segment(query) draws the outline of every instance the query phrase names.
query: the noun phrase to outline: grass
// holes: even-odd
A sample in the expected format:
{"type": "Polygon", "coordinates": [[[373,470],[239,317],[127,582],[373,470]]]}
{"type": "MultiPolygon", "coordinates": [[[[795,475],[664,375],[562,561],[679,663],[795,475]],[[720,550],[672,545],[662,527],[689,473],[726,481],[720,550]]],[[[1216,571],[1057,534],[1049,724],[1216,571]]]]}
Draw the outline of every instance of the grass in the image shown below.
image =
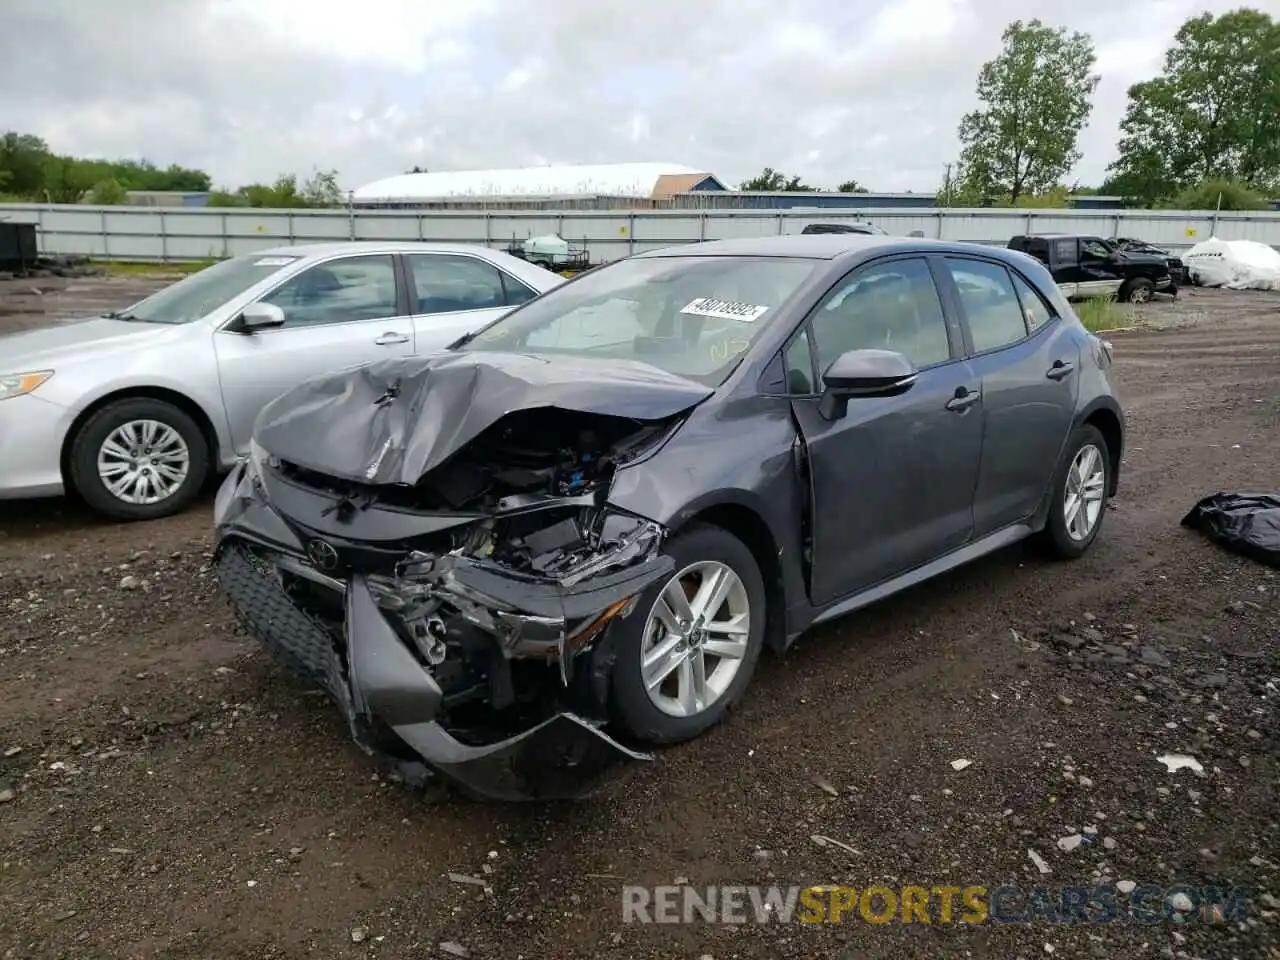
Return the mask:
{"type": "Polygon", "coordinates": [[[1074,311],[1086,329],[1094,333],[1117,329],[1131,325],[1132,320],[1127,311],[1113,296],[1086,299],[1074,305],[1074,311]]]}
{"type": "Polygon", "coordinates": [[[178,274],[185,275],[197,272],[217,262],[217,258],[207,258],[201,260],[191,261],[145,262],[139,261],[91,260],[92,266],[98,267],[113,275],[131,276],[165,274],[178,274]]]}

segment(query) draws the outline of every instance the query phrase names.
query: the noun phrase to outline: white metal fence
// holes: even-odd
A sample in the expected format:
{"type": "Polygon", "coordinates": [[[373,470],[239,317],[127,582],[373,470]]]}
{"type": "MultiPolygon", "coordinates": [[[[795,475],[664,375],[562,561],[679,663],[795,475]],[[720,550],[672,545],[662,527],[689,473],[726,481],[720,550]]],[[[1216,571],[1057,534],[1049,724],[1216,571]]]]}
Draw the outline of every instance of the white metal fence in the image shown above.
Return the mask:
{"type": "Polygon", "coordinates": [[[36,223],[41,253],[129,260],[194,260],[235,255],[287,244],[358,240],[417,240],[475,243],[504,248],[514,239],[556,233],[573,243],[586,243],[592,262],[614,260],[642,250],[687,242],[799,232],[808,223],[866,219],[897,236],[921,230],[926,237],[1001,244],[1020,233],[1074,232],[1139,238],[1174,249],[1182,249],[1210,236],[1254,240],[1280,247],[1280,212],[1220,213],[1197,211],[1118,211],[969,209],[865,211],[856,216],[847,211],[793,213],[785,211],[473,211],[192,209],[0,204],[0,220],[36,223]]]}

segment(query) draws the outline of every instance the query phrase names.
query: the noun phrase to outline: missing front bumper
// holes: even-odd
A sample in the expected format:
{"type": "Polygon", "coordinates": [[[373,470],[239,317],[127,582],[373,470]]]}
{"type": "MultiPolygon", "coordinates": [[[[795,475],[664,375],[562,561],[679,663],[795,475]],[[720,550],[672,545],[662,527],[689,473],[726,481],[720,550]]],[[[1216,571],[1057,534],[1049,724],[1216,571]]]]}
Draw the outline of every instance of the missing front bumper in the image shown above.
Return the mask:
{"type": "Polygon", "coordinates": [[[626,767],[652,758],[617,743],[594,724],[572,713],[559,713],[514,736],[481,746],[466,744],[451,736],[438,720],[443,691],[395,633],[364,578],[356,575],[345,585],[344,650],[325,629],[298,607],[275,580],[261,571],[241,546],[231,542],[220,549],[218,563],[220,581],[249,631],[278,660],[299,677],[326,690],[350,726],[353,738],[367,752],[380,755],[376,730],[379,724],[388,728],[434,772],[480,796],[497,800],[560,799],[581,797],[601,787],[626,767]]]}

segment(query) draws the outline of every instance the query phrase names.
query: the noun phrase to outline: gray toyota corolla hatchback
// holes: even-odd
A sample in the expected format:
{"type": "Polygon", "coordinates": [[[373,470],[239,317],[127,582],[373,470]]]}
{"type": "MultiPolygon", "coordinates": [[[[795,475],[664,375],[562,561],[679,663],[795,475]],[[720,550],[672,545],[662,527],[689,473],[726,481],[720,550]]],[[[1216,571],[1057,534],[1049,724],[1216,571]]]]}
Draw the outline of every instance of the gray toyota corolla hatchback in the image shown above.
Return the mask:
{"type": "Polygon", "coordinates": [[[531,301],[433,356],[397,358],[311,380],[270,403],[256,420],[250,454],[224,483],[215,508],[222,584],[249,628],[287,667],[330,692],[361,746],[418,773],[435,773],[486,796],[512,798],[579,795],[616,769],[649,758],[644,746],[686,740],[716,724],[747,688],[764,644],[784,650],[802,631],[1029,536],[1060,558],[1079,558],[1096,539],[1119,476],[1125,422],[1112,385],[1110,346],[1085,330],[1043,266],[1021,253],[985,246],[854,235],[811,235],[703,243],[650,252],[598,268],[531,301]]]}

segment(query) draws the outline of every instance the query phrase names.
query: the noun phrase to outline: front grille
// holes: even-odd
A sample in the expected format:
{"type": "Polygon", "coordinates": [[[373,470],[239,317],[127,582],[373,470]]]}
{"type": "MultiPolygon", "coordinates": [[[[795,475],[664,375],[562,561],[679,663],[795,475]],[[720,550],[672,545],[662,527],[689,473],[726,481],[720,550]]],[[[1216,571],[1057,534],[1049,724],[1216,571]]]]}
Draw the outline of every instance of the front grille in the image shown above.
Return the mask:
{"type": "Polygon", "coordinates": [[[350,717],[351,699],[343,663],[330,633],[295,604],[276,581],[258,569],[244,547],[231,543],[222,550],[218,560],[219,580],[247,630],[263,645],[272,656],[300,679],[326,690],[350,717]]]}

